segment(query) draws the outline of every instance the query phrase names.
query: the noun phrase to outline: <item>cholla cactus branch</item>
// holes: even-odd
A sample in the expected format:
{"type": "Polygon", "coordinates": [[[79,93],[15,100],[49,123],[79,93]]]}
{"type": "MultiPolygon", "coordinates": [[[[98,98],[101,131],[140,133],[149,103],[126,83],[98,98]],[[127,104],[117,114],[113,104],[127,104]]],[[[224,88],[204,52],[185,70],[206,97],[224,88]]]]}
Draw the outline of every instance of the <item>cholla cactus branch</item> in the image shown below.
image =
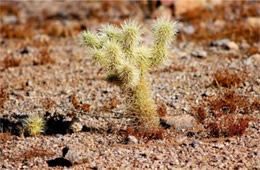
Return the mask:
{"type": "Polygon", "coordinates": [[[119,28],[115,27],[115,26],[110,24],[106,24],[105,26],[104,24],[100,30],[100,35],[101,39],[103,42],[110,41],[118,41],[120,40],[120,36],[121,34],[119,28]]]}
{"type": "Polygon", "coordinates": [[[88,31],[84,32],[83,32],[82,38],[83,42],[82,41],[83,45],[85,45],[92,48],[99,48],[101,47],[101,43],[97,35],[88,31]]]}
{"type": "Polygon", "coordinates": [[[92,57],[95,61],[104,66],[107,72],[107,80],[120,86],[126,97],[126,106],[128,113],[135,116],[138,120],[138,125],[143,125],[147,130],[158,127],[159,123],[159,118],[156,109],[155,103],[152,98],[152,94],[150,90],[148,78],[148,72],[151,67],[161,64],[167,57],[167,53],[168,45],[175,36],[176,32],[176,24],[168,19],[159,19],[154,21],[154,23],[152,27],[154,35],[154,42],[151,48],[149,48],[140,44],[141,36],[140,26],[135,22],[126,22],[121,25],[121,29],[111,25],[105,25],[99,30],[98,34],[93,34],[88,31],[82,34],[82,38],[85,45],[90,49],[92,57]]]}
{"type": "Polygon", "coordinates": [[[177,32],[176,26],[176,22],[173,22],[167,19],[159,19],[155,21],[154,22],[152,26],[154,34],[154,43],[152,48],[151,63],[155,66],[161,64],[167,58],[168,44],[175,36],[177,32]]]}
{"type": "Polygon", "coordinates": [[[125,23],[121,25],[122,29],[121,37],[121,41],[123,50],[130,50],[132,51],[134,46],[137,45],[138,41],[140,38],[140,26],[135,22],[125,22],[125,23]]]}

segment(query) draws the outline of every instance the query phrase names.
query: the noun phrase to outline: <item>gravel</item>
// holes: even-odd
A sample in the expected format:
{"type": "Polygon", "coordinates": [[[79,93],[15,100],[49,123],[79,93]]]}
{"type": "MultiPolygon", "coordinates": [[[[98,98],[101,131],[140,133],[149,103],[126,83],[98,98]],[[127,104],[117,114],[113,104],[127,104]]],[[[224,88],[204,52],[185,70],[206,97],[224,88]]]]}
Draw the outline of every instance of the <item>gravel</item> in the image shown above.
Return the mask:
{"type": "MultiPolygon", "coordinates": [[[[3,39],[5,43],[0,45],[0,61],[10,53],[23,60],[18,67],[0,68],[0,86],[8,95],[0,114],[0,169],[136,169],[260,169],[260,148],[259,144],[260,134],[259,110],[251,114],[258,120],[256,122],[251,121],[245,133],[241,136],[213,138],[207,134],[204,128],[191,116],[193,112],[193,106],[197,106],[199,102],[205,100],[205,97],[213,96],[226,89],[212,85],[213,75],[218,69],[242,70],[246,67],[248,74],[243,84],[235,89],[238,93],[251,98],[259,99],[260,76],[259,53],[251,56],[252,62],[245,62],[246,57],[241,49],[234,50],[227,50],[214,46],[221,46],[225,43],[230,42],[229,38],[211,42],[214,47],[190,41],[178,42],[171,46],[171,51],[166,65],[152,70],[150,78],[154,98],[157,104],[164,103],[167,108],[167,113],[164,121],[172,127],[165,129],[164,138],[150,141],[132,136],[126,136],[121,133],[125,131],[130,121],[124,114],[123,100],[119,88],[104,81],[103,77],[104,73],[99,66],[91,62],[86,53],[78,44],[78,39],[74,37],[59,38],[40,34],[31,40],[43,43],[49,42],[48,53],[56,62],[40,65],[34,65],[33,61],[44,47],[34,44],[29,46],[27,41],[20,39],[3,39]],[[38,114],[45,117],[50,128],[45,129],[45,133],[34,137],[24,135],[22,122],[27,116],[33,114],[38,114]],[[79,105],[90,104],[89,111],[77,110],[70,99],[74,94],[79,105]],[[196,55],[190,58],[189,54],[196,55]],[[112,107],[111,103],[117,101],[112,107]]],[[[78,6],[60,8],[67,4],[53,3],[52,8],[43,2],[41,7],[35,8],[35,14],[42,7],[54,13],[60,9],[68,9],[73,10],[78,9],[78,6]]],[[[18,3],[25,9],[34,9],[27,3],[18,3]]],[[[101,26],[94,21],[88,25],[94,28],[101,26]]],[[[149,29],[150,25],[144,22],[144,29],[149,29]]],[[[17,18],[26,16],[26,10],[22,10],[22,15],[17,18]]],[[[99,8],[98,3],[93,3],[91,7],[99,8]]],[[[148,33],[145,37],[152,36],[148,33]]],[[[238,46],[242,45],[236,41],[238,46]]],[[[85,13],[79,16],[83,17],[85,13]]]]}

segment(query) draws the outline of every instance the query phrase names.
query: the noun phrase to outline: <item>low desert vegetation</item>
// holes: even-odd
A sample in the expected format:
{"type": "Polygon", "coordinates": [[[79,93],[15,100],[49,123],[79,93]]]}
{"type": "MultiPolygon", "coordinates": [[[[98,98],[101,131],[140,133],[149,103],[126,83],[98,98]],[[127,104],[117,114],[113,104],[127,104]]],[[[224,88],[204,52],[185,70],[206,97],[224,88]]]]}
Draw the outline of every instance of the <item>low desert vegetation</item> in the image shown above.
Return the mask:
{"type": "Polygon", "coordinates": [[[230,88],[239,86],[240,84],[244,82],[245,78],[247,77],[247,73],[244,71],[245,72],[236,73],[236,72],[225,69],[226,70],[217,70],[213,75],[214,80],[213,80],[212,84],[217,87],[221,87],[230,88]]]}
{"type": "Polygon", "coordinates": [[[175,37],[177,31],[175,22],[165,19],[158,19],[153,22],[152,28],[154,36],[154,41],[151,48],[144,46],[141,42],[141,26],[134,22],[124,22],[120,28],[113,25],[103,25],[101,29],[96,33],[87,31],[82,34],[82,44],[86,46],[93,60],[95,61],[106,69],[107,75],[106,80],[117,85],[121,88],[122,92],[125,97],[125,105],[127,114],[130,115],[133,119],[134,126],[142,127],[143,131],[150,131],[159,128],[159,115],[158,115],[155,103],[152,97],[152,92],[150,91],[149,74],[150,69],[163,63],[168,58],[168,46],[175,37]]]}
{"type": "Polygon", "coordinates": [[[7,55],[0,63],[1,66],[5,69],[12,67],[16,67],[20,66],[21,62],[21,60],[16,58],[15,57],[11,55],[7,55]]]}
{"type": "Polygon", "coordinates": [[[240,136],[244,134],[249,125],[249,121],[257,121],[257,119],[252,115],[254,112],[259,110],[259,103],[257,99],[252,100],[244,96],[238,94],[232,90],[227,90],[222,93],[220,93],[215,96],[210,96],[205,100],[201,101],[199,105],[193,108],[193,115],[197,120],[197,121],[201,123],[208,132],[211,137],[225,137],[240,136]]]}
{"type": "Polygon", "coordinates": [[[1,112],[4,108],[4,104],[7,100],[7,94],[4,90],[4,89],[0,87],[0,110],[1,112]]]}
{"type": "Polygon", "coordinates": [[[26,117],[24,124],[26,133],[31,136],[35,136],[39,135],[44,132],[45,126],[45,121],[42,116],[36,115],[30,115],[27,119],[26,117]]]}

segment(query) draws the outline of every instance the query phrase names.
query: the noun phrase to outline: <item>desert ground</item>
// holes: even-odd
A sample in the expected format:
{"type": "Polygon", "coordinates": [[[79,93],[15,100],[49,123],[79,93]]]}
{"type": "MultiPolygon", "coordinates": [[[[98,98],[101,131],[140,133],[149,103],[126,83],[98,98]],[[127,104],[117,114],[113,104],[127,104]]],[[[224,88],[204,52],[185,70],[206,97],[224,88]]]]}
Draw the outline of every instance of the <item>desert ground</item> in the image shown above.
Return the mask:
{"type": "Polygon", "coordinates": [[[161,1],[64,1],[30,1],[26,2],[8,1],[0,1],[0,169],[252,169],[260,169],[260,29],[260,1],[206,1],[202,0],[192,1],[185,0],[161,1]],[[124,97],[119,87],[105,81],[103,67],[93,62],[86,49],[80,45],[80,35],[83,30],[98,30],[103,23],[111,23],[119,26],[125,20],[134,20],[142,25],[143,44],[151,44],[153,40],[151,28],[152,20],[159,17],[169,17],[177,22],[178,32],[175,40],[169,45],[169,56],[164,65],[151,69],[149,78],[160,121],[160,132],[146,134],[134,127],[125,113],[124,97]],[[43,118],[45,125],[44,130],[39,135],[30,135],[25,128],[25,119],[36,114],[43,118]]]}

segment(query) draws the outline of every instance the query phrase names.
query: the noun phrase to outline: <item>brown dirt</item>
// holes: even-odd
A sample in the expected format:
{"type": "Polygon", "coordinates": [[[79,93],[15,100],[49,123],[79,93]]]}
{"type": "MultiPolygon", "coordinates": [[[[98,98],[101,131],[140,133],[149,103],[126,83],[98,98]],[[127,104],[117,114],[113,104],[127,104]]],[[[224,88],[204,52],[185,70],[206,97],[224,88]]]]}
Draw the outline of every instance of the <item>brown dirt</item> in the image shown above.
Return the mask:
{"type": "Polygon", "coordinates": [[[203,169],[260,169],[259,147],[260,129],[260,66],[258,61],[249,56],[260,52],[259,28],[247,24],[246,20],[250,17],[260,18],[257,1],[247,2],[228,2],[214,8],[208,7],[189,11],[178,18],[180,24],[191,24],[195,29],[195,33],[187,34],[181,27],[177,41],[170,46],[169,60],[162,67],[151,70],[150,78],[154,97],[160,117],[171,117],[190,114],[196,118],[197,124],[191,129],[178,131],[163,122],[161,129],[155,131],[151,135],[131,127],[131,121],[124,113],[123,99],[119,88],[106,82],[103,77],[104,73],[100,66],[93,64],[85,50],[79,46],[78,34],[85,29],[98,29],[102,23],[110,22],[118,25],[125,19],[135,19],[143,24],[145,42],[150,42],[152,35],[150,29],[152,11],[157,8],[155,3],[135,2],[68,2],[0,2],[0,122],[0,169],[63,169],[67,164],[72,169],[188,169],[192,168],[203,169]],[[24,132],[23,121],[31,114],[38,114],[46,119],[46,128],[44,133],[36,137],[27,136],[24,132]],[[239,50],[232,50],[218,46],[210,46],[210,42],[224,38],[234,41],[238,46],[239,50]],[[69,146],[70,162],[64,160],[66,146],[69,146]],[[198,57],[193,55],[194,51],[206,51],[206,56],[198,57]],[[127,138],[136,135],[137,143],[128,143],[127,138]],[[59,162],[61,166],[53,167],[47,164],[51,161],[59,162]],[[217,20],[223,22],[223,26],[214,25],[217,20]]]}

